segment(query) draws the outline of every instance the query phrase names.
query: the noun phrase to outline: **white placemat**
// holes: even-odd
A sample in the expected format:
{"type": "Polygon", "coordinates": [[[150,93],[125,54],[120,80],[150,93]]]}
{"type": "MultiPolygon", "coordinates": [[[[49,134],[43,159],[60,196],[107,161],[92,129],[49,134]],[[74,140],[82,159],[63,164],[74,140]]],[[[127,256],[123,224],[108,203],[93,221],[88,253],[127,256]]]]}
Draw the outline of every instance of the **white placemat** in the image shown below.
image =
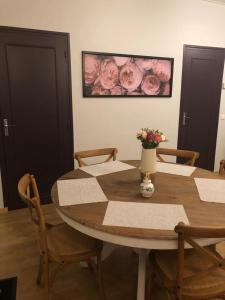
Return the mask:
{"type": "Polygon", "coordinates": [[[173,230],[176,225],[181,221],[185,223],[185,224],[189,224],[189,222],[183,206],[184,205],[166,204],[161,204],[143,203],[131,202],[109,201],[103,222],[103,225],[116,226],[137,228],[154,229],[169,230],[173,230]]]}
{"type": "Polygon", "coordinates": [[[111,173],[127,170],[136,168],[128,164],[118,161],[110,161],[112,162],[107,162],[94,165],[85,166],[80,168],[80,169],[93,176],[98,176],[105,175],[111,173]]]}
{"type": "Polygon", "coordinates": [[[201,200],[203,201],[210,202],[225,203],[225,180],[215,179],[195,178],[194,178],[199,194],[201,200]]]}
{"type": "Polygon", "coordinates": [[[61,180],[57,181],[58,195],[60,207],[61,206],[89,203],[102,202],[108,201],[98,182],[95,178],[85,178],[83,179],[77,179],[61,180]]]}
{"type": "Polygon", "coordinates": [[[185,165],[173,164],[170,163],[156,162],[156,168],[157,172],[162,172],[172,174],[174,175],[189,176],[195,171],[196,167],[189,166],[185,165]]]}

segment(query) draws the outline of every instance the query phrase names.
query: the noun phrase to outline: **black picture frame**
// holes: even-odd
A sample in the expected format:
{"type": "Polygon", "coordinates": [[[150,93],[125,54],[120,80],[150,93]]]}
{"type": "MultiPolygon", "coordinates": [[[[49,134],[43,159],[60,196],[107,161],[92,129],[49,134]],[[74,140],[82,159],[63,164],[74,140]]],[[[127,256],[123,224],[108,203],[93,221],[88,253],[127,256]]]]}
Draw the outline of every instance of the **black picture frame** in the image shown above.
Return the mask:
{"type": "Polygon", "coordinates": [[[98,97],[164,97],[168,98],[172,96],[174,58],[125,54],[108,53],[102,52],[82,51],[82,77],[83,97],[89,97],[93,98],[98,97]]]}

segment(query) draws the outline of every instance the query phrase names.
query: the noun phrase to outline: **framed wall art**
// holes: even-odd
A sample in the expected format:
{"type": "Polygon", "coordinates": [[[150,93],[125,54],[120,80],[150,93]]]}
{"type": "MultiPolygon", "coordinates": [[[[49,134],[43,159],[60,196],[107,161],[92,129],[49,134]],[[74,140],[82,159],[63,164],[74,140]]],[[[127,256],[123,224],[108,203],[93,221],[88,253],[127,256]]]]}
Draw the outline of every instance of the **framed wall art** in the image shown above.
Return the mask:
{"type": "Polygon", "coordinates": [[[84,97],[172,97],[173,68],[174,60],[173,58],[159,57],[132,55],[82,51],[82,71],[83,93],[84,97]]]}

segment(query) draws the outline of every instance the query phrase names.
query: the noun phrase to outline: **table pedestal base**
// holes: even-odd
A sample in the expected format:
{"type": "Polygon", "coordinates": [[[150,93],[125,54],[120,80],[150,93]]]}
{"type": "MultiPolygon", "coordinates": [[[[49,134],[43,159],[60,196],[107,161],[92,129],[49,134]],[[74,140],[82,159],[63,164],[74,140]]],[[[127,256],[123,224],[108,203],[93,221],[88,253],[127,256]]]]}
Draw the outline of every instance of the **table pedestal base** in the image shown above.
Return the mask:
{"type": "Polygon", "coordinates": [[[150,253],[150,250],[142,249],[137,249],[136,252],[137,252],[139,257],[138,269],[138,273],[137,292],[137,300],[145,300],[145,296],[146,280],[146,267],[149,251],[150,253]]]}
{"type": "MultiPolygon", "coordinates": [[[[133,248],[134,252],[137,253],[138,257],[139,257],[138,264],[138,273],[137,292],[137,300],[145,300],[146,279],[146,268],[148,256],[150,250],[143,249],[137,248],[133,248]]],[[[103,247],[102,254],[102,260],[104,260],[117,248],[122,246],[118,245],[117,245],[105,242],[103,247]]]]}

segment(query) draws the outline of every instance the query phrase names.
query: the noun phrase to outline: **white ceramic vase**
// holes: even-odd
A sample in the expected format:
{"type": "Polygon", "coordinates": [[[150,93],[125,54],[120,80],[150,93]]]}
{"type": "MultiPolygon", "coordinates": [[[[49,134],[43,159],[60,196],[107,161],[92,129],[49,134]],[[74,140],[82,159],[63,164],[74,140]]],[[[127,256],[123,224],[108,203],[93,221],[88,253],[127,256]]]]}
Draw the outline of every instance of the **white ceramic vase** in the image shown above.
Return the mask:
{"type": "MultiPolygon", "coordinates": [[[[152,197],[152,196],[154,192],[154,185],[152,184],[150,179],[146,176],[144,177],[146,178],[144,178],[142,183],[140,185],[140,191],[143,197],[152,197]]],[[[146,174],[148,174],[147,172],[146,174]]]]}
{"type": "Polygon", "coordinates": [[[151,174],[157,173],[156,172],[156,148],[152,149],[144,149],[143,147],[142,151],[141,160],[140,169],[142,173],[149,172],[151,174]]]}

